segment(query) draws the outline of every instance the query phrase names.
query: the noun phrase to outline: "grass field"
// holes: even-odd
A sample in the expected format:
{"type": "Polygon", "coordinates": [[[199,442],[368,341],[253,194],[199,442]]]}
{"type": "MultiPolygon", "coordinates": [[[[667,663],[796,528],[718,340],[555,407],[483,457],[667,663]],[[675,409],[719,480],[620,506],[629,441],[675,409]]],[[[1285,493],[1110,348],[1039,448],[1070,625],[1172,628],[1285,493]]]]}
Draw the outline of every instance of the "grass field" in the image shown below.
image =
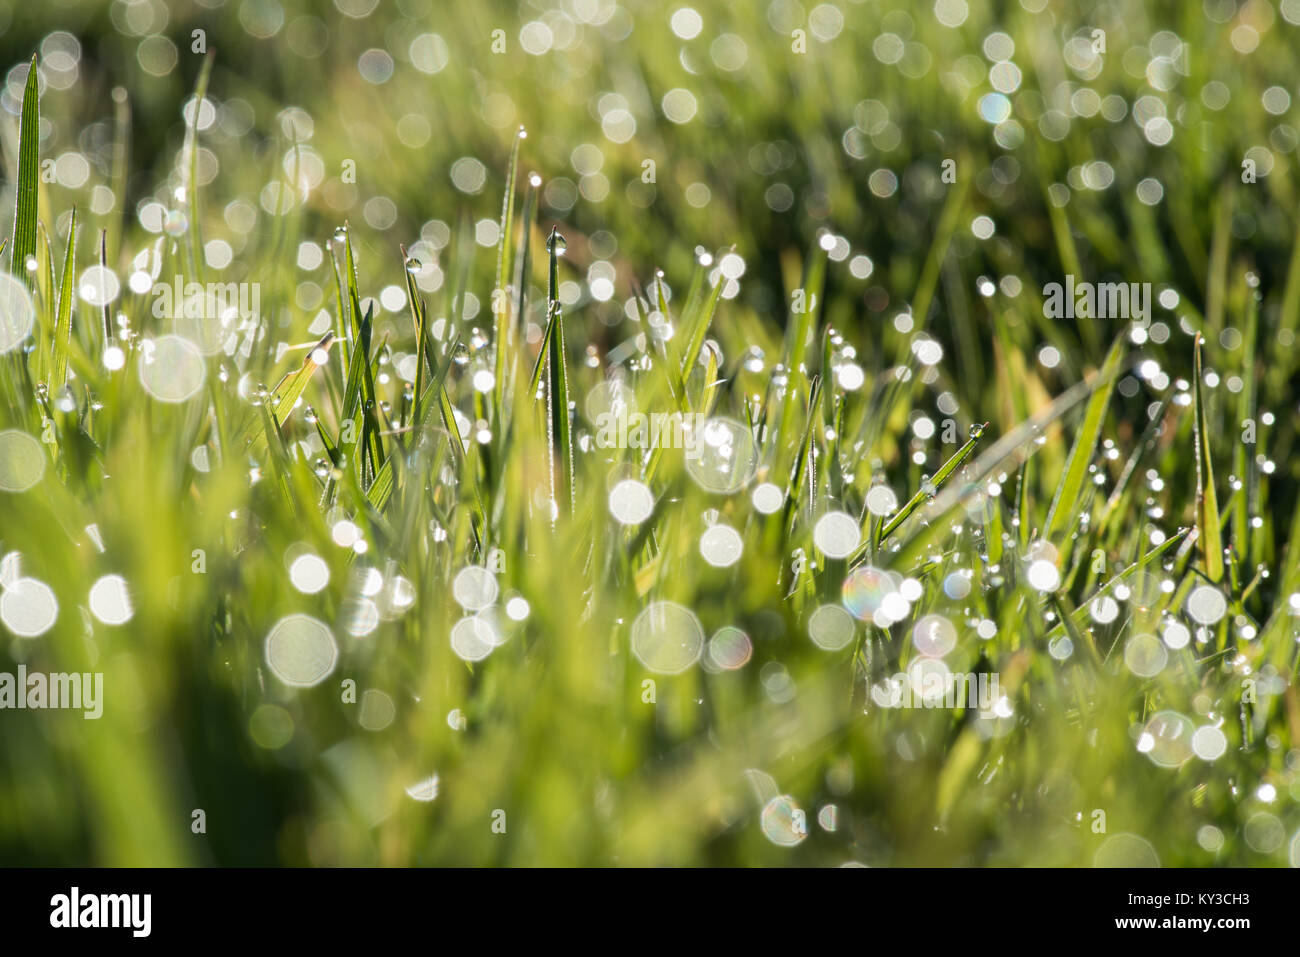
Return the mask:
{"type": "Polygon", "coordinates": [[[0,415],[0,862],[64,864],[703,865],[1300,865],[1298,400],[1300,2],[736,2],[252,0],[57,2],[1,8],[0,415]],[[102,676],[97,705],[41,710],[18,674],[102,676]]]}

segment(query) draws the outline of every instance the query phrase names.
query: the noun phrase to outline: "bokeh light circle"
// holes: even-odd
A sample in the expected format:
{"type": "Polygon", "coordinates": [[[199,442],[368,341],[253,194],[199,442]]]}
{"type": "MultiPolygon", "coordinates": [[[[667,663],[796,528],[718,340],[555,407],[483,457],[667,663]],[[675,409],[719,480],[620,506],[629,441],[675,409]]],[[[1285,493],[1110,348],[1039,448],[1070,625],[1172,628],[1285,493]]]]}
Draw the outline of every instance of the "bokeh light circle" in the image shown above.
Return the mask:
{"type": "Polygon", "coordinates": [[[704,639],[702,626],[694,613],[689,609],[672,601],[660,600],[650,604],[638,615],[631,627],[631,647],[636,658],[650,671],[662,674],[679,674],[699,660],[704,639]]]}
{"type": "Polygon", "coordinates": [[[204,358],[199,347],[187,339],[177,335],[165,335],[153,340],[150,346],[141,349],[138,365],[138,374],[144,389],[156,400],[167,403],[181,403],[195,396],[203,386],[206,376],[206,368],[204,358]]]}
{"type": "Polygon", "coordinates": [[[304,614],[292,614],[281,619],[273,626],[266,639],[265,653],[268,666],[280,681],[294,687],[310,687],[318,684],[332,673],[338,658],[338,648],[332,632],[323,622],[304,614]]]}
{"type": "Polygon", "coordinates": [[[31,295],[22,281],[8,273],[0,272],[0,354],[10,352],[19,346],[31,332],[35,322],[35,306],[31,295]]]}

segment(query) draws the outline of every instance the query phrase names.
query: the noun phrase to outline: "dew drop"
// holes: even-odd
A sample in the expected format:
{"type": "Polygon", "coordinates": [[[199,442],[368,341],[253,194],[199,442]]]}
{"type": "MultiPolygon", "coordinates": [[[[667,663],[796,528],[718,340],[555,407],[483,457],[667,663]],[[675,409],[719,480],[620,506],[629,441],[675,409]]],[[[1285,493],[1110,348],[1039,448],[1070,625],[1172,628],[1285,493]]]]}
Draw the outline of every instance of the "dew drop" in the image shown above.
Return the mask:
{"type": "Polygon", "coordinates": [[[547,250],[556,256],[563,256],[567,249],[567,242],[563,236],[558,232],[558,227],[553,227],[550,235],[547,241],[547,250]]]}

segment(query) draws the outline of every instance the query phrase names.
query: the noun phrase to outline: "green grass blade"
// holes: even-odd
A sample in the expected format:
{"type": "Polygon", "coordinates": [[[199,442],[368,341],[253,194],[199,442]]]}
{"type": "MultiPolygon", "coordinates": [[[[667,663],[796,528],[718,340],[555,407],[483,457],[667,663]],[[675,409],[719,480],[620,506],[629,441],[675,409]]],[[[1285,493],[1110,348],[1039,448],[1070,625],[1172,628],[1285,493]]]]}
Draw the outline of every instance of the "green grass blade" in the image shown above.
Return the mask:
{"type": "Polygon", "coordinates": [[[1197,476],[1197,513],[1198,541],[1203,556],[1206,574],[1214,582],[1221,581],[1224,572],[1220,517],[1215,489],[1209,441],[1208,418],[1203,391],[1202,358],[1202,338],[1198,334],[1195,345],[1194,368],[1195,435],[1197,476]]]}
{"type": "Polygon", "coordinates": [[[39,159],[39,102],[37,60],[34,53],[31,59],[21,107],[18,175],[16,193],[15,216],[11,252],[12,260],[11,273],[22,278],[31,289],[34,279],[24,266],[29,256],[35,256],[37,241],[39,159]]]}
{"type": "Polygon", "coordinates": [[[687,394],[686,383],[698,359],[714,315],[720,301],[722,289],[725,283],[725,277],[719,275],[717,282],[714,284],[701,314],[696,321],[690,341],[682,361],[681,373],[682,393],[687,394]]]}
{"type": "Polygon", "coordinates": [[[786,357],[785,364],[788,371],[788,382],[782,404],[781,418],[777,426],[777,442],[774,453],[777,457],[778,467],[783,467],[795,429],[794,413],[798,380],[804,376],[803,369],[808,346],[816,325],[820,295],[826,267],[826,253],[818,249],[809,265],[803,283],[803,310],[793,317],[786,342],[786,357]]]}
{"type": "Polygon", "coordinates": [[[969,456],[979,441],[988,423],[973,430],[967,441],[948,459],[931,480],[928,487],[921,488],[904,504],[900,510],[881,527],[875,545],[882,543],[907,520],[920,505],[935,495],[948,479],[962,464],[969,456]]]}
{"type": "Polygon", "coordinates": [[[190,262],[192,274],[198,282],[202,282],[202,270],[203,260],[198,197],[198,123],[201,105],[205,98],[216,50],[211,48],[203,59],[195,86],[192,115],[188,124],[184,148],[185,196],[187,206],[190,262]]]}
{"type": "MultiPolygon", "coordinates": [[[[272,412],[277,426],[282,426],[305,391],[313,375],[321,366],[314,357],[319,349],[328,352],[335,340],[334,332],[329,332],[315,345],[311,348],[299,367],[286,373],[271,391],[272,412]]],[[[251,421],[240,436],[239,447],[248,447],[252,442],[260,449],[260,435],[264,430],[260,416],[251,421]]]]}
{"type": "MultiPolygon", "coordinates": [[[[1091,594],[1070,613],[1070,618],[1076,627],[1081,626],[1086,628],[1090,613],[1089,609],[1093,602],[1106,595],[1136,572],[1158,563],[1167,554],[1186,539],[1190,529],[1182,528],[1110,579],[1091,594]]],[[[1066,624],[1062,621],[1052,628],[1045,637],[1049,640],[1068,632],[1066,624]]]]}
{"type": "Polygon", "coordinates": [[[1102,367],[1093,383],[1094,388],[1085,411],[1084,418],[1068,457],[1066,467],[1050,508],[1043,537],[1049,538],[1069,522],[1073,503],[1078,500],[1100,437],[1113,388],[1125,351],[1124,337],[1120,336],[1114,342],[1102,367]]]}
{"type": "MultiPolygon", "coordinates": [[[[1238,430],[1234,447],[1234,470],[1236,478],[1241,482],[1241,489],[1235,496],[1233,519],[1232,541],[1240,560],[1249,561],[1252,554],[1252,530],[1249,516],[1253,496],[1257,490],[1255,476],[1254,443],[1247,444],[1238,430]]],[[[1245,291],[1247,297],[1245,330],[1242,351],[1242,388],[1238,398],[1237,430],[1243,429],[1247,421],[1254,421],[1257,383],[1255,364],[1258,323],[1258,297],[1254,287],[1247,286],[1245,291]]]]}
{"type": "Polygon", "coordinates": [[[513,351],[511,313],[511,299],[505,287],[511,275],[511,259],[515,186],[520,145],[526,134],[521,126],[511,149],[501,217],[498,243],[496,277],[492,300],[495,323],[495,372],[494,393],[496,414],[499,421],[504,416],[507,372],[513,368],[513,351]]]}
{"type": "Polygon", "coordinates": [[[529,380],[529,395],[535,397],[541,385],[541,379],[549,357],[558,317],[556,312],[548,310],[549,314],[540,349],[529,380]]]}
{"type": "Polygon", "coordinates": [[[327,356],[334,339],[334,334],[328,331],[310,351],[299,368],[285,375],[273,391],[275,399],[274,415],[277,425],[283,425],[289,415],[302,395],[315,372],[324,362],[317,362],[317,352],[323,352],[327,356]]]}
{"type": "Polygon", "coordinates": [[[69,235],[62,273],[53,345],[53,367],[50,385],[52,389],[60,389],[67,381],[68,351],[70,342],[72,310],[75,295],[74,284],[76,228],[76,210],[75,205],[71,212],[69,235]]]}
{"type": "Polygon", "coordinates": [[[550,256],[548,294],[548,310],[552,317],[549,325],[553,327],[547,361],[547,390],[549,409],[549,434],[551,455],[560,454],[560,463],[552,462],[553,500],[562,513],[571,514],[576,504],[576,496],[573,447],[569,418],[569,393],[564,342],[562,308],[558,298],[558,259],[564,248],[565,241],[554,226],[547,244],[550,256]]]}
{"type": "MultiPolygon", "coordinates": [[[[935,235],[924,263],[912,304],[912,311],[915,332],[919,332],[926,327],[930,308],[936,290],[947,251],[964,209],[969,177],[961,179],[951,191],[941,213],[935,235]]],[[[905,342],[901,347],[905,356],[907,347],[905,342]]]]}

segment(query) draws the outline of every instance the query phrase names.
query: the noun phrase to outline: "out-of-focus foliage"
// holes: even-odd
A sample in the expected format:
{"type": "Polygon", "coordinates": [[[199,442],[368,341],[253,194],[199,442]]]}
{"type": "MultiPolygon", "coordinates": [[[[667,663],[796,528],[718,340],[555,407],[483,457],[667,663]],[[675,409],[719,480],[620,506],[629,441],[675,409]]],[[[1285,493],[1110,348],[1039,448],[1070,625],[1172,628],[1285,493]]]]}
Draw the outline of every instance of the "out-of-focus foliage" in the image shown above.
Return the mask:
{"type": "Polygon", "coordinates": [[[37,252],[0,283],[0,672],[103,672],[103,713],[0,710],[0,862],[67,864],[1300,864],[1298,641],[1296,330],[1300,314],[1296,171],[1300,2],[1108,3],[630,2],[117,1],[0,5],[1,236],[14,236],[21,104],[34,51],[40,100],[37,252]],[[899,707],[897,675],[995,674],[988,707],[899,707]],[[640,448],[601,429],[616,412],[694,416],[703,454],[640,448]],[[1149,283],[1148,311],[1066,316],[1051,306],[1051,284],[1149,283]]]}

